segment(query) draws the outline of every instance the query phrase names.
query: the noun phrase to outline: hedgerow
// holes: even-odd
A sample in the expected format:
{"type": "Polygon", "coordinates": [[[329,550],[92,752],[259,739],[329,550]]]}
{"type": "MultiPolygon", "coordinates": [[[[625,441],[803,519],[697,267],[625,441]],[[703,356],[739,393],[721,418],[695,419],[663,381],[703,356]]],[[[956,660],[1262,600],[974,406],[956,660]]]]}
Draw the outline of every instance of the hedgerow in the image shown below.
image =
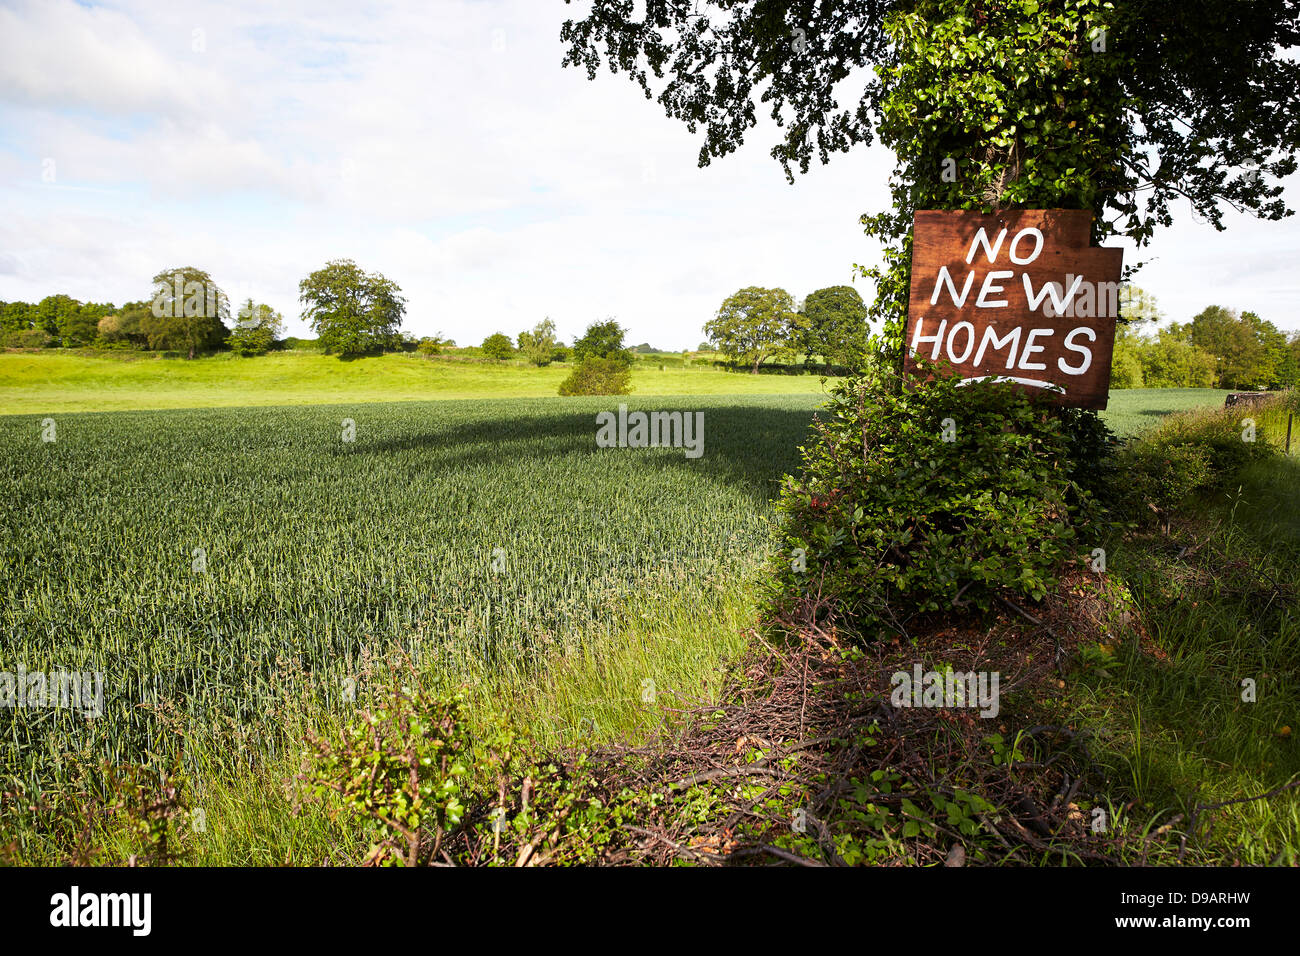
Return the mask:
{"type": "Polygon", "coordinates": [[[845,630],[868,636],[881,631],[906,632],[907,621],[930,612],[967,607],[987,609],[1000,590],[1038,600],[1055,584],[1055,568],[1074,546],[1073,515],[1091,504],[1091,495],[1074,479],[1071,452],[1075,434],[1059,414],[1016,389],[989,382],[965,383],[935,368],[930,381],[904,385],[894,373],[876,369],[837,385],[814,427],[814,440],[804,448],[802,473],[786,478],[778,505],[783,546],[774,566],[769,611],[772,619],[802,626],[809,614],[845,630]]]}

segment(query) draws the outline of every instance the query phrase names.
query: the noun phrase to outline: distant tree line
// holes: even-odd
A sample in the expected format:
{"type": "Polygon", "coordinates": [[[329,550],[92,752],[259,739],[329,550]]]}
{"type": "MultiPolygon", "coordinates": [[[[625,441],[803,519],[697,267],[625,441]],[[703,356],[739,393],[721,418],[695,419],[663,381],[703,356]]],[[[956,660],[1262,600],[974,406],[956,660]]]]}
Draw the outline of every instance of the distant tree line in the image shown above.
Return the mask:
{"type": "Polygon", "coordinates": [[[1156,328],[1162,317],[1152,296],[1137,287],[1126,287],[1121,302],[1121,321],[1117,328],[1112,366],[1112,388],[1211,387],[1238,390],[1275,389],[1300,386],[1300,331],[1287,336],[1272,323],[1249,311],[1237,312],[1218,305],[1209,306],[1187,322],[1156,328]]]}
{"type": "MultiPolygon", "coordinates": [[[[225,349],[251,357],[285,344],[283,315],[268,305],[247,298],[232,317],[229,299],[206,271],[190,266],[161,270],[154,278],[150,298],[117,306],[111,303],[84,303],[64,294],[48,296],[38,303],[0,302],[0,346],[12,348],[90,348],[180,351],[192,358],[197,354],[225,349]]],[[[332,260],[298,284],[304,315],[317,335],[317,345],[329,354],[350,355],[399,350],[435,352],[453,343],[439,335],[419,339],[399,329],[406,307],[397,284],[378,273],[366,273],[350,260],[332,260]]]]}

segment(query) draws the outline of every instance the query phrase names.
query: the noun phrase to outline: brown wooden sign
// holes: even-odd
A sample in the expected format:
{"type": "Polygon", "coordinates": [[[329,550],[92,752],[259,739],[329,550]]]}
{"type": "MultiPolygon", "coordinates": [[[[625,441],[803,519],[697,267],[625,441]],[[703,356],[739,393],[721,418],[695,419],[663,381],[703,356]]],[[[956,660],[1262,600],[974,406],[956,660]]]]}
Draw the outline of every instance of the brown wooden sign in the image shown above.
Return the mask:
{"type": "Polygon", "coordinates": [[[915,213],[909,308],[905,342],[905,369],[915,372],[918,358],[951,365],[966,380],[993,378],[1039,392],[1058,405],[1104,410],[1107,403],[1123,251],[1090,245],[1092,213],[1086,210],[1009,210],[998,213],[926,210],[915,213]]]}

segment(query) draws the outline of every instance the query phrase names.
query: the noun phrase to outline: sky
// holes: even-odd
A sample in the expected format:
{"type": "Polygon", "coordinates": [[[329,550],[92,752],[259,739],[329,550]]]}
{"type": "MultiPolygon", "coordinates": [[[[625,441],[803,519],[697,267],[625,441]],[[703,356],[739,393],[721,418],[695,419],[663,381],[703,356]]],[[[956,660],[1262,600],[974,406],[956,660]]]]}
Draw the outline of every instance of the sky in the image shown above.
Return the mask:
{"type": "MultiPolygon", "coordinates": [[[[408,302],[404,328],[419,336],[439,332],[469,346],[498,331],[514,336],[549,316],[565,341],[611,316],[628,329],[627,341],[675,350],[695,347],[725,297],[744,286],[782,287],[798,298],[827,285],[854,284],[868,301],[874,289],[853,267],[877,262],[880,247],[863,235],[859,216],[886,208],[892,155],[878,146],[836,155],[790,184],[768,151],[777,138],[771,122],[761,122],[740,152],[698,169],[699,134],[691,134],[624,77],[561,67],[560,24],[587,7],[554,0],[434,0],[428,3],[298,2],[111,2],[0,0],[0,300],[34,301],[56,292],[95,302],[149,299],[153,274],[183,264],[207,270],[235,304],[251,297],[284,313],[289,334],[311,334],[299,316],[298,281],[331,259],[348,258],[399,283],[408,302]]],[[[1300,329],[1300,218],[1271,223],[1229,213],[1226,233],[1194,219],[1185,202],[1175,208],[1176,223],[1136,257],[1149,262],[1134,280],[1154,295],[1169,321],[1186,320],[1210,303],[1255,311],[1285,330],[1300,329]]],[[[1291,205],[1300,205],[1299,175],[1286,184],[1291,205]]]]}

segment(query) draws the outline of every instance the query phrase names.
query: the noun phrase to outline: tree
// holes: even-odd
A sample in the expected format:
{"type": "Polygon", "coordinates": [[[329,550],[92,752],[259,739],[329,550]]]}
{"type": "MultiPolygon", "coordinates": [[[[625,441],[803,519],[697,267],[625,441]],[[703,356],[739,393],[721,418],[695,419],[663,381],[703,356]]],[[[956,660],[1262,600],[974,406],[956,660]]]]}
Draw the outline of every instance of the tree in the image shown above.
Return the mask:
{"type": "Polygon", "coordinates": [[[574,359],[579,362],[592,358],[609,358],[629,365],[633,362],[632,351],[624,346],[625,329],[619,325],[616,319],[611,318],[601,322],[594,322],[589,325],[583,335],[575,340],[572,352],[574,359]]]}
{"type": "Polygon", "coordinates": [[[153,277],[154,295],[147,314],[141,317],[140,326],[149,348],[183,351],[192,359],[198,351],[218,348],[229,332],[225,324],[230,315],[228,299],[206,271],[188,266],[161,271],[153,277]]]}
{"type": "Polygon", "coordinates": [[[483,354],[488,357],[503,360],[511,358],[515,351],[510,338],[502,333],[494,333],[486,338],[481,346],[483,354]]]}
{"type": "Polygon", "coordinates": [[[232,351],[245,356],[265,354],[283,334],[283,316],[268,305],[255,303],[250,297],[239,310],[235,326],[228,339],[228,344],[232,351]]]}
{"type": "Polygon", "coordinates": [[[557,344],[554,322],[547,317],[529,332],[521,332],[518,338],[519,352],[532,364],[539,367],[547,366],[554,360],[557,344]]]}
{"type": "Polygon", "coordinates": [[[32,317],[34,306],[28,303],[20,302],[0,302],[0,331],[7,332],[18,332],[27,330],[33,327],[32,317]]]}
{"type": "Polygon", "coordinates": [[[886,242],[885,265],[861,271],[878,283],[871,314],[883,324],[881,343],[890,358],[901,360],[910,270],[910,230],[915,209],[1080,208],[1095,212],[1095,239],[1121,234],[1144,246],[1158,226],[1171,223],[1170,202],[1186,198],[1194,212],[1221,229],[1224,205],[1272,220],[1289,214],[1275,181],[1295,171],[1300,131],[1300,63],[1286,52],[1300,40],[1295,0],[1224,4],[1218,0],[1017,0],[843,0],[835,3],[710,0],[647,3],[641,17],[623,0],[594,0],[585,19],[564,22],[565,65],[585,68],[591,80],[602,64],[627,75],[692,132],[703,127],[700,165],[735,151],[755,124],[756,100],[768,106],[783,135],[771,151],[793,182],[792,164],[805,173],[814,155],[821,160],[877,138],[897,154],[892,210],[862,220],[868,234],[886,242]],[[864,77],[857,100],[842,107],[837,98],[854,75],[864,77]]]}
{"type": "Polygon", "coordinates": [[[794,347],[794,339],[799,333],[792,296],[784,290],[748,286],[727,298],[714,318],[705,324],[704,331],[732,361],[752,364],[752,372],[756,374],[763,359],[787,353],[794,347]]]}
{"type": "Polygon", "coordinates": [[[1263,319],[1252,311],[1242,311],[1241,320],[1251,331],[1263,354],[1255,383],[1256,387],[1281,388],[1296,384],[1296,372],[1285,334],[1271,322],[1263,319]]]}
{"type": "Polygon", "coordinates": [[[857,290],[850,286],[836,286],[815,291],[805,299],[802,310],[803,321],[796,335],[799,349],[805,356],[806,362],[811,363],[814,356],[820,355],[824,363],[844,366],[855,369],[861,368],[868,348],[867,323],[868,309],[857,290]]]}
{"type": "Polygon", "coordinates": [[[1243,320],[1236,312],[1214,304],[1199,312],[1184,330],[1190,343],[1213,355],[1216,360],[1218,387],[1233,389],[1251,389],[1269,384],[1272,369],[1267,368],[1267,352],[1254,324],[1243,320]]]}
{"type": "Polygon", "coordinates": [[[75,315],[69,316],[67,321],[60,327],[60,334],[64,347],[80,347],[93,345],[98,335],[98,324],[105,317],[116,313],[116,307],[111,303],[85,303],[80,305],[75,315]]]}
{"type": "Polygon", "coordinates": [[[1142,360],[1142,341],[1137,335],[1124,335],[1118,329],[1113,349],[1110,385],[1114,389],[1141,388],[1145,385],[1142,360]]]}
{"type": "Polygon", "coordinates": [[[581,338],[576,341],[573,347],[573,357],[580,363],[589,358],[605,358],[614,360],[630,366],[633,361],[632,353],[624,347],[624,338],[626,331],[611,317],[603,322],[592,323],[581,338]]]}
{"type": "Polygon", "coordinates": [[[1209,353],[1193,344],[1177,329],[1163,329],[1158,332],[1154,340],[1142,343],[1140,353],[1142,361],[1143,380],[1146,387],[1161,388],[1212,387],[1216,380],[1216,360],[1209,353]]]}
{"type": "Polygon", "coordinates": [[[366,273],[350,259],[332,260],[300,282],[300,300],[304,305],[303,315],[316,333],[324,351],[342,356],[362,355],[395,346],[406,305],[399,286],[379,273],[366,273]]]}
{"type": "Polygon", "coordinates": [[[116,348],[132,348],[143,349],[148,347],[148,338],[143,328],[145,318],[150,315],[150,303],[143,301],[126,303],[113,314],[102,317],[97,325],[97,334],[94,344],[99,347],[116,348]]]}

